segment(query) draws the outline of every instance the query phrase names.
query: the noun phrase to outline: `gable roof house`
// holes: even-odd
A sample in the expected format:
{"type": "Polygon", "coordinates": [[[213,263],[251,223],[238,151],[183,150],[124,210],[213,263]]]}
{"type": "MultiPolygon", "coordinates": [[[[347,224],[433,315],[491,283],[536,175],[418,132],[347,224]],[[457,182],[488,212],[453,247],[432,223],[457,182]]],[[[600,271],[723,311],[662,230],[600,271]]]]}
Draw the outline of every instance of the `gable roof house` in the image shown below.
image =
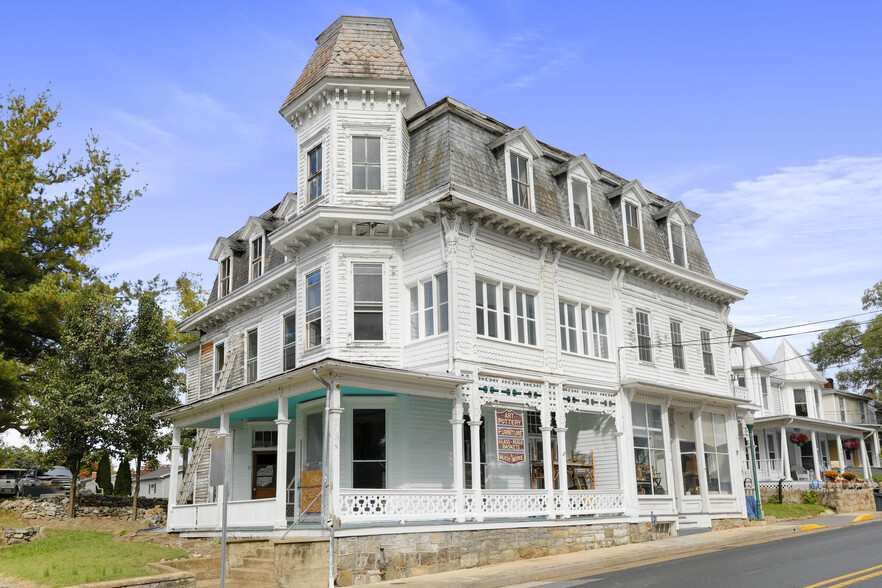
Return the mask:
{"type": "MultiPolygon", "coordinates": [[[[394,558],[402,535],[432,530],[432,550],[455,543],[461,556],[429,566],[429,571],[512,559],[522,546],[547,545],[548,553],[581,548],[581,540],[553,548],[549,539],[556,528],[581,536],[616,529],[616,537],[652,530],[656,536],[746,516],[740,465],[742,458],[738,419],[751,399],[731,383],[729,306],[747,292],[716,279],[695,229],[698,214],[594,163],[540,141],[525,126],[511,127],[448,97],[427,106],[402,55],[402,44],[390,19],[342,16],[317,38],[318,45],[279,111],[297,134],[297,190],[216,243],[211,255],[219,270],[207,305],[178,326],[200,338],[187,349],[187,403],[166,412],[178,441],[181,428],[199,428],[193,468],[170,496],[169,530],[216,533],[223,487],[230,497],[228,523],[234,535],[323,537],[332,525],[340,554],[370,535],[384,552],[370,552],[370,561],[394,558]],[[471,563],[468,545],[480,530],[516,546],[471,563]],[[233,475],[223,478],[223,455],[233,475]]],[[[180,462],[177,440],[172,449],[172,468],[180,462]]],[[[386,566],[385,579],[406,573],[386,566]]]]}
{"type": "MultiPolygon", "coordinates": [[[[749,340],[742,350],[731,348],[731,362],[738,386],[755,393],[751,407],[756,413],[753,442],[757,451],[758,481],[777,483],[779,479],[808,483],[812,480],[824,480],[824,471],[854,471],[869,479],[873,468],[879,466],[879,428],[869,406],[870,398],[834,389],[833,380],[824,378],[785,338],[779,345],[772,359],[767,359],[749,340]]],[[[742,468],[745,476],[749,475],[750,466],[746,455],[742,468]]]]}

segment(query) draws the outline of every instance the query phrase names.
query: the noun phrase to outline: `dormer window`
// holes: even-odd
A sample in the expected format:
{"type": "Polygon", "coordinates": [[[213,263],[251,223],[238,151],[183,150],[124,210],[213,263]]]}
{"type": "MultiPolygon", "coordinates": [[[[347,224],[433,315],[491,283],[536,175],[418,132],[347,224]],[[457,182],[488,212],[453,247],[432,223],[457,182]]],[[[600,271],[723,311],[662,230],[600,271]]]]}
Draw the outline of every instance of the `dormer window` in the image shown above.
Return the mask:
{"type": "Polygon", "coordinates": [[[254,280],[260,277],[263,272],[263,237],[261,236],[251,241],[251,247],[250,280],[254,280]]]}
{"type": "Polygon", "coordinates": [[[640,214],[639,208],[633,203],[625,201],[623,204],[624,216],[625,241],[627,246],[642,250],[640,214]]]}
{"type": "Polygon", "coordinates": [[[571,197],[573,216],[573,226],[590,231],[592,230],[591,221],[590,194],[589,185],[585,182],[574,178],[570,183],[571,197]]]}
{"type": "Polygon", "coordinates": [[[684,267],[686,266],[686,256],[684,232],[683,226],[679,224],[669,222],[670,237],[672,262],[677,265],[684,267]]]}
{"type": "Polygon", "coordinates": [[[532,209],[531,185],[528,164],[528,160],[524,157],[514,152],[510,152],[509,169],[511,184],[511,198],[513,203],[527,209],[532,209]]]}
{"type": "Polygon", "coordinates": [[[322,158],[322,146],[318,145],[308,153],[308,166],[307,183],[308,203],[316,200],[322,196],[322,171],[323,167],[322,158]]]}
{"type": "Polygon", "coordinates": [[[368,190],[377,191],[381,190],[381,160],[380,137],[352,137],[352,190],[368,190]]]}
{"type": "Polygon", "coordinates": [[[231,257],[226,257],[219,262],[219,268],[218,291],[219,297],[227,296],[231,291],[231,257]]]}

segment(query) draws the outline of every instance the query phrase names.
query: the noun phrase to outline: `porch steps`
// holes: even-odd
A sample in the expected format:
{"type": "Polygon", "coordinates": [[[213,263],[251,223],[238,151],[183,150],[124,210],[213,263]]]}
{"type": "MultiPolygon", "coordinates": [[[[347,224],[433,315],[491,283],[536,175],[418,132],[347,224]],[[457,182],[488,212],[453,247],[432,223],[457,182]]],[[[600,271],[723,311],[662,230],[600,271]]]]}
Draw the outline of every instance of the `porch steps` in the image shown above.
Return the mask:
{"type": "Polygon", "coordinates": [[[275,587],[273,553],[271,548],[258,548],[258,555],[261,557],[245,557],[243,560],[243,567],[230,569],[230,578],[233,580],[247,580],[250,586],[265,588],[275,587]],[[267,555],[271,557],[264,557],[267,555]]]}

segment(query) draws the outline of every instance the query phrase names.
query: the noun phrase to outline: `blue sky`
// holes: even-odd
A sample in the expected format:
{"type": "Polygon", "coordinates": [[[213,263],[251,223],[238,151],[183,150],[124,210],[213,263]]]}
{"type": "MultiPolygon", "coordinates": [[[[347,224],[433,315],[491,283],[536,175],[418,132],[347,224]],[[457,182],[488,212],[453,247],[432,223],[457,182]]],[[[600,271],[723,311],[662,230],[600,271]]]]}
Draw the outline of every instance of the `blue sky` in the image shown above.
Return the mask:
{"type": "MultiPolygon", "coordinates": [[[[428,104],[449,95],[514,127],[527,126],[538,139],[577,154],[585,152],[594,162],[703,214],[696,225],[717,277],[750,290],[747,300],[734,306],[731,317],[743,329],[759,330],[857,313],[863,290],[882,278],[882,241],[878,227],[882,212],[882,117],[879,106],[882,93],[882,6],[878,3],[583,2],[570,4],[511,2],[230,3],[218,2],[13,3],[4,6],[5,33],[0,37],[0,80],[14,90],[35,93],[49,86],[61,109],[58,145],[78,152],[90,127],[124,163],[139,168],[133,185],[146,186],[145,196],[109,222],[115,238],[93,261],[106,273],[117,273],[121,279],[148,278],[158,273],[171,280],[184,270],[202,272],[209,287],[217,266],[207,258],[216,237],[234,232],[249,215],[261,213],[296,188],[296,135],[277,110],[315,47],[314,38],[342,13],[392,17],[404,44],[406,59],[428,104]]],[[[815,335],[806,335],[791,339],[804,352],[815,335]]],[[[771,355],[777,340],[760,346],[771,355]]]]}

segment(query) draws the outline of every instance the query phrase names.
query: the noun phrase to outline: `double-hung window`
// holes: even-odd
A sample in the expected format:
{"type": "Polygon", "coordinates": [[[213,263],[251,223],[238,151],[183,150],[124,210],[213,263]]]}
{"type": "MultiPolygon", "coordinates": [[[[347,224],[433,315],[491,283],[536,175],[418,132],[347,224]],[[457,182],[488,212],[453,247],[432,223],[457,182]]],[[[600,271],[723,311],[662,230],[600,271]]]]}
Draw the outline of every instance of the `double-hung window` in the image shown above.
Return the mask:
{"type": "Polygon", "coordinates": [[[764,409],[769,409],[768,396],[768,386],[767,379],[764,375],[760,377],[762,400],[762,405],[764,409]]]}
{"type": "Polygon", "coordinates": [[[254,280],[260,277],[263,272],[263,260],[264,240],[262,236],[251,241],[251,259],[250,280],[254,280]]]}
{"type": "Polygon", "coordinates": [[[533,346],[537,345],[537,324],[535,295],[515,287],[477,279],[475,283],[476,291],[476,330],[478,335],[501,339],[533,346]]]}
{"type": "Polygon", "coordinates": [[[704,369],[704,374],[711,376],[715,375],[713,356],[710,339],[710,331],[703,329],[700,332],[701,347],[704,369]]]}
{"type": "Polygon", "coordinates": [[[323,168],[322,157],[322,146],[318,145],[308,153],[307,189],[308,195],[308,203],[316,200],[322,196],[322,172],[323,168]]]}
{"type": "Polygon", "coordinates": [[[510,175],[512,203],[527,209],[532,209],[530,182],[528,164],[528,160],[524,157],[511,151],[509,155],[510,175]]]}
{"type": "Polygon", "coordinates": [[[218,391],[219,380],[224,367],[225,357],[225,343],[217,343],[214,348],[214,385],[215,391],[218,391]]]}
{"type": "Polygon", "coordinates": [[[866,409],[867,407],[865,403],[861,402],[859,402],[859,407],[860,423],[864,424],[865,423],[867,422],[867,413],[866,409]]]}
{"type": "Polygon", "coordinates": [[[562,351],[566,351],[572,353],[578,353],[577,342],[577,305],[561,301],[559,301],[560,344],[562,351]]]}
{"type": "Polygon", "coordinates": [[[352,138],[352,190],[371,190],[376,191],[381,189],[381,141],[379,137],[358,136],[352,138]]]}
{"type": "Polygon", "coordinates": [[[645,362],[652,362],[652,341],[650,328],[649,315],[647,312],[637,310],[636,315],[637,339],[638,352],[639,360],[645,362]]]}
{"type": "Polygon", "coordinates": [[[574,226],[591,231],[590,194],[588,183],[578,180],[573,179],[571,183],[573,211],[573,222],[574,226]]]}
{"type": "MultiPolygon", "coordinates": [[[[794,411],[797,416],[808,417],[808,404],[805,389],[794,389],[793,393],[794,399],[794,411]]],[[[844,412],[843,414],[843,421],[844,419],[844,412]]]]}
{"type": "Polygon", "coordinates": [[[353,263],[353,337],[355,341],[382,341],[384,337],[383,312],[383,265],[376,263],[353,263]]]}
{"type": "Polygon", "coordinates": [[[657,405],[634,402],[631,406],[633,426],[634,456],[636,469],[637,491],[639,495],[668,495],[668,485],[665,458],[665,447],[662,424],[662,416],[661,407],[657,405]]]}
{"type": "Polygon", "coordinates": [[[708,489],[709,494],[732,494],[732,485],[725,417],[723,414],[704,412],[702,416],[702,429],[708,489]]]}
{"type": "Polygon", "coordinates": [[[671,338],[671,343],[674,368],[682,370],[686,369],[682,335],[682,323],[673,320],[670,322],[671,338]]]}
{"type": "Polygon", "coordinates": [[[771,460],[776,460],[777,458],[776,448],[775,441],[775,436],[772,434],[767,434],[767,439],[766,439],[768,459],[771,460]]]}
{"type": "Polygon", "coordinates": [[[251,383],[257,380],[258,342],[258,333],[257,329],[252,329],[247,332],[246,337],[246,383],[251,383]]]}
{"type": "MultiPolygon", "coordinates": [[[[837,396],[840,418],[840,422],[847,422],[846,413],[845,399],[841,396],[837,396]]],[[[796,389],[794,392],[794,396],[796,396],[796,389]]]]}
{"type": "Polygon", "coordinates": [[[306,348],[308,349],[320,346],[322,343],[322,303],[321,270],[319,269],[307,274],[306,279],[306,311],[305,315],[306,323],[306,348]]]}
{"type": "Polygon", "coordinates": [[[295,368],[296,354],[296,315],[292,313],[284,316],[283,321],[283,370],[288,371],[295,368]]]}
{"type": "Polygon", "coordinates": [[[594,347],[594,356],[600,358],[609,359],[608,312],[591,309],[592,323],[592,332],[594,347]]]}
{"type": "Polygon", "coordinates": [[[232,276],[231,275],[231,257],[226,257],[219,262],[219,276],[218,280],[219,286],[218,291],[219,297],[227,296],[231,291],[232,276]]]}
{"type": "Polygon", "coordinates": [[[625,232],[626,240],[626,244],[631,247],[638,249],[642,249],[641,242],[641,236],[639,212],[637,206],[629,202],[624,202],[625,232]]]}
{"type": "Polygon", "coordinates": [[[683,226],[675,223],[670,223],[671,248],[672,260],[674,264],[685,267],[686,262],[686,258],[684,240],[684,230],[683,226]]]}
{"type": "Polygon", "coordinates": [[[410,314],[410,331],[412,340],[448,332],[449,312],[449,299],[447,273],[443,273],[409,288],[410,314]]]}

